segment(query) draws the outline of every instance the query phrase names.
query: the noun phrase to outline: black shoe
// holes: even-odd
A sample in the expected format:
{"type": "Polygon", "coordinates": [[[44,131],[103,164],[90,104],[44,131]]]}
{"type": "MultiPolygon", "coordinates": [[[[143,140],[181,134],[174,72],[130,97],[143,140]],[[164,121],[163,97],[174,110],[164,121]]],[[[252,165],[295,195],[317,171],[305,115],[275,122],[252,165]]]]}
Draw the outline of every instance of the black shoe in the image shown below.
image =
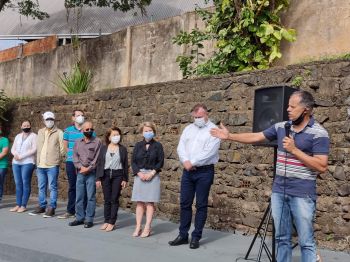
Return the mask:
{"type": "Polygon", "coordinates": [[[188,244],[188,238],[184,238],[179,235],[172,241],[170,241],[167,243],[171,246],[176,246],[186,244],[188,244]]]}
{"type": "Polygon", "coordinates": [[[93,226],[93,222],[87,222],[84,224],[84,228],[91,228],[93,226]]]}
{"type": "Polygon", "coordinates": [[[191,239],[190,245],[188,246],[192,249],[196,249],[199,248],[200,244],[199,246],[199,240],[195,239],[191,239]]]}
{"type": "Polygon", "coordinates": [[[69,226],[76,226],[84,224],[84,222],[82,221],[75,220],[71,222],[70,221],[69,226]]]}

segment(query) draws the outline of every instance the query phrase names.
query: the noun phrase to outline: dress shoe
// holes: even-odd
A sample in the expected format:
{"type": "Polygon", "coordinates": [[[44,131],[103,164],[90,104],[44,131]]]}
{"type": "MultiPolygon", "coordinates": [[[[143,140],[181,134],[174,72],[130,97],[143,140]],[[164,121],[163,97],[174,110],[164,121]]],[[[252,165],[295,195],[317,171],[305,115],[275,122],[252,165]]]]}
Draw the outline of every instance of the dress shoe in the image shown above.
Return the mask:
{"type": "Polygon", "coordinates": [[[84,228],[91,228],[93,226],[93,222],[87,222],[84,224],[84,228]]]}
{"type": "Polygon", "coordinates": [[[69,226],[76,226],[84,224],[84,222],[82,221],[75,220],[71,222],[70,221],[69,226]]]}
{"type": "Polygon", "coordinates": [[[188,238],[184,238],[179,235],[172,241],[170,241],[167,243],[171,246],[176,246],[186,244],[188,244],[188,238]]]}
{"type": "Polygon", "coordinates": [[[200,244],[199,246],[199,240],[195,239],[191,239],[190,245],[188,246],[192,249],[196,249],[199,248],[200,244]]]}

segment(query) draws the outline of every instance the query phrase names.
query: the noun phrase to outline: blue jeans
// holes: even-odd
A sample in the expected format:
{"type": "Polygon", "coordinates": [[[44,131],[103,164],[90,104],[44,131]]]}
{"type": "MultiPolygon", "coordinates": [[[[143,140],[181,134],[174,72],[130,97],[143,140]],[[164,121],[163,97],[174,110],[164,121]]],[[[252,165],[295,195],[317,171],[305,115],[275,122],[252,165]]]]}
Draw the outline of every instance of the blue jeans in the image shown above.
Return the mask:
{"type": "Polygon", "coordinates": [[[306,198],[296,197],[279,193],[272,193],[271,201],[273,218],[275,227],[276,253],[277,262],[292,262],[292,227],[294,222],[298,235],[298,240],[301,251],[301,262],[316,262],[316,245],[314,237],[314,232],[313,223],[314,219],[316,202],[310,197],[306,198]]]}
{"type": "Polygon", "coordinates": [[[93,222],[94,217],[95,213],[96,201],[96,191],[95,172],[91,172],[87,174],[78,173],[77,177],[76,188],[76,202],[75,206],[76,210],[76,220],[78,221],[93,222]],[[86,208],[84,203],[87,196],[86,208]]]}
{"type": "Polygon", "coordinates": [[[0,201],[2,200],[3,192],[4,183],[6,174],[7,172],[7,168],[0,168],[0,201]]]}
{"type": "Polygon", "coordinates": [[[28,202],[31,191],[31,184],[32,174],[35,166],[31,163],[27,164],[13,164],[12,167],[16,188],[16,202],[17,206],[19,206],[26,207],[28,202]]]}
{"type": "Polygon", "coordinates": [[[67,212],[71,214],[75,214],[75,210],[76,192],[76,185],[77,175],[77,171],[72,161],[67,161],[66,164],[66,172],[68,179],[68,195],[67,212]]]}
{"type": "Polygon", "coordinates": [[[188,171],[184,170],[181,181],[180,206],[181,207],[180,218],[180,222],[179,233],[181,237],[187,238],[189,229],[190,229],[192,217],[192,206],[195,195],[196,197],[196,201],[195,228],[191,235],[192,235],[192,239],[201,239],[203,230],[206,220],[207,216],[208,198],[210,189],[213,182],[214,176],[214,165],[204,167],[200,167],[192,171],[188,171]]]}
{"type": "Polygon", "coordinates": [[[55,166],[51,168],[37,168],[37,172],[36,172],[38,180],[39,196],[39,206],[42,208],[46,208],[47,203],[46,199],[46,195],[47,187],[48,185],[50,192],[50,206],[55,209],[57,206],[57,182],[59,171],[59,166],[55,166]]]}

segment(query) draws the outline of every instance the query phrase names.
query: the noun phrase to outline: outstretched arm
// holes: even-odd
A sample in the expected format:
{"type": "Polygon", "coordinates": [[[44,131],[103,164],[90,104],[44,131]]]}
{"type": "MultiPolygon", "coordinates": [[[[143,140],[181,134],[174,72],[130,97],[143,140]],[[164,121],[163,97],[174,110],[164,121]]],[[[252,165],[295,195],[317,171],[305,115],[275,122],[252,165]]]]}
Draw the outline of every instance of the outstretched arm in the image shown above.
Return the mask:
{"type": "Polygon", "coordinates": [[[264,141],[266,139],[263,133],[264,132],[252,133],[243,133],[237,134],[229,133],[229,131],[221,122],[220,124],[220,128],[212,128],[210,132],[212,136],[225,140],[231,140],[237,142],[248,144],[250,144],[264,141]]]}

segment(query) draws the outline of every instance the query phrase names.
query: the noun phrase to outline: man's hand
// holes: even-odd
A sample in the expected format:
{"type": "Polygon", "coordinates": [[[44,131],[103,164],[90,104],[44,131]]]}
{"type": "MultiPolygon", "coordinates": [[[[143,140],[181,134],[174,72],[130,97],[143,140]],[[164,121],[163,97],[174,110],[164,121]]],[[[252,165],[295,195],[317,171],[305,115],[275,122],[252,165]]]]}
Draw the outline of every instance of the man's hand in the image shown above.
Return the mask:
{"type": "Polygon", "coordinates": [[[188,160],[184,162],[183,161],[183,165],[186,170],[189,171],[193,169],[192,163],[188,160]]]}
{"type": "Polygon", "coordinates": [[[15,154],[14,157],[15,160],[19,161],[21,159],[19,155],[17,154],[15,154]]]}
{"type": "Polygon", "coordinates": [[[285,137],[283,140],[283,148],[290,153],[293,154],[293,152],[297,149],[295,145],[294,139],[291,137],[285,137]]]}
{"type": "Polygon", "coordinates": [[[89,167],[81,167],[79,171],[79,173],[84,174],[85,174],[89,173],[90,169],[89,167]]]}
{"type": "Polygon", "coordinates": [[[127,182],[126,181],[122,181],[121,184],[122,189],[125,189],[127,185],[127,182]]]}
{"type": "Polygon", "coordinates": [[[229,131],[222,123],[222,121],[220,124],[220,128],[213,128],[210,130],[210,134],[214,137],[218,137],[216,138],[227,140],[229,137],[229,131]]]}

